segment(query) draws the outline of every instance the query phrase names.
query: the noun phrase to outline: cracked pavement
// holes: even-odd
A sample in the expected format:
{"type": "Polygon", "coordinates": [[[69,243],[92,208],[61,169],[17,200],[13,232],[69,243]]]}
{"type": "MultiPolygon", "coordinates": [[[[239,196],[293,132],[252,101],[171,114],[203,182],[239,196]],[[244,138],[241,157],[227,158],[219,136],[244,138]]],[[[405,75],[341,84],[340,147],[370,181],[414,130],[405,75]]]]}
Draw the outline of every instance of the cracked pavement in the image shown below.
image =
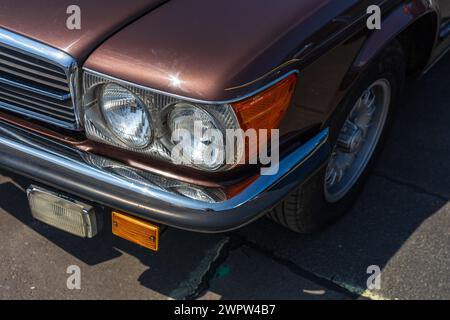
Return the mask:
{"type": "Polygon", "coordinates": [[[29,184],[27,180],[4,172],[0,177],[0,299],[293,299],[450,299],[450,92],[448,88],[448,76],[450,72],[450,55],[420,80],[411,82],[407,87],[387,144],[356,205],[343,219],[321,233],[312,235],[298,235],[286,230],[267,219],[262,219],[243,229],[224,235],[206,235],[168,229],[162,238],[160,252],[153,253],[117,238],[106,232],[93,239],[87,240],[79,239],[32,220],[23,188],[29,184]],[[381,290],[366,290],[367,268],[372,264],[382,268],[381,290]],[[81,290],[69,291],[66,286],[67,277],[66,270],[69,265],[78,265],[81,269],[81,290]]]}

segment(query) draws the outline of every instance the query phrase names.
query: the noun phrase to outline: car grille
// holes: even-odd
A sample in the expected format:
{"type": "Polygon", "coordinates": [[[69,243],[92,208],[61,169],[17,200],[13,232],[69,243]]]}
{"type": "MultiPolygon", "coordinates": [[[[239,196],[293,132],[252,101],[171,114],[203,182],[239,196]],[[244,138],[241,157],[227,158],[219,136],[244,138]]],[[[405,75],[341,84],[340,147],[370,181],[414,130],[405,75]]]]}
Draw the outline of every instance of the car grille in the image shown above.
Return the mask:
{"type": "Polygon", "coordinates": [[[77,78],[75,73],[77,69],[75,62],[72,58],[63,52],[0,28],[0,109],[7,110],[20,115],[71,129],[78,129],[79,127],[75,103],[76,89],[70,84],[77,78]]]}

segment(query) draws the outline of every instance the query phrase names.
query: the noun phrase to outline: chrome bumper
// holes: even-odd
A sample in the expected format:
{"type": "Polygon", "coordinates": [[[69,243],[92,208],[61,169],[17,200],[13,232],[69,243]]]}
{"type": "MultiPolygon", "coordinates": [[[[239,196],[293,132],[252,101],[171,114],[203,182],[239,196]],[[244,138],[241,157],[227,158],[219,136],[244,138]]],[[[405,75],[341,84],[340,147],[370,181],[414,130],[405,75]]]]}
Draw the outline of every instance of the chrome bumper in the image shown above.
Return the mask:
{"type": "Polygon", "coordinates": [[[86,160],[90,155],[0,122],[0,167],[31,178],[34,180],[79,197],[114,209],[132,214],[148,220],[182,229],[201,232],[224,232],[241,227],[260,217],[275,206],[325,164],[330,153],[327,128],[281,160],[278,174],[270,176],[260,176],[249,186],[238,195],[226,201],[213,203],[194,200],[181,195],[165,191],[134,179],[129,179],[95,165],[86,160]]]}

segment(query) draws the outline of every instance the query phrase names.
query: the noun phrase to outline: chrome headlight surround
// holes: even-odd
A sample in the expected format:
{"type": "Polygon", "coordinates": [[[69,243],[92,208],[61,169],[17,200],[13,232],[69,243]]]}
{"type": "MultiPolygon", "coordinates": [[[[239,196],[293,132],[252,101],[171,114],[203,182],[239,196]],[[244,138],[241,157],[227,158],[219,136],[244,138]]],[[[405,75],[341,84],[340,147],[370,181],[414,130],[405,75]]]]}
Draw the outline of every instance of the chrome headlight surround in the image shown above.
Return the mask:
{"type": "MultiPolygon", "coordinates": [[[[192,108],[197,108],[208,115],[223,135],[223,147],[225,153],[226,143],[226,130],[235,130],[240,128],[239,122],[231,105],[225,104],[204,104],[191,101],[172,95],[166,94],[103,75],[90,70],[84,70],[83,77],[83,110],[86,135],[89,139],[152,157],[174,162],[172,155],[173,144],[171,140],[172,133],[167,124],[167,118],[173,109],[183,105],[188,105],[192,108]],[[150,143],[143,147],[138,147],[128,144],[122,139],[118,139],[109,127],[102,113],[101,100],[101,94],[104,87],[109,84],[113,84],[121,86],[137,97],[147,108],[148,115],[152,132],[152,138],[150,143]]],[[[224,158],[222,163],[214,165],[182,162],[185,165],[206,171],[214,172],[227,170],[237,165],[239,152],[235,152],[236,156],[235,163],[226,163],[224,158]]]]}

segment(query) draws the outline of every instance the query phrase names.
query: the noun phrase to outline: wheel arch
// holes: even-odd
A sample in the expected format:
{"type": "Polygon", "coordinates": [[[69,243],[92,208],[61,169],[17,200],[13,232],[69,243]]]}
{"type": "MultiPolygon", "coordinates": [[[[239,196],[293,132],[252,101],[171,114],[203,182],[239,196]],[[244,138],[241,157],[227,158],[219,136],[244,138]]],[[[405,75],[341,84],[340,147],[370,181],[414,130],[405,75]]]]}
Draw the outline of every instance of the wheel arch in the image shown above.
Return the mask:
{"type": "Polygon", "coordinates": [[[436,14],[432,12],[429,12],[416,20],[398,35],[397,38],[402,45],[405,54],[407,58],[406,64],[408,73],[412,74],[419,73],[423,70],[425,70],[429,64],[432,54],[436,38],[428,36],[431,34],[438,36],[438,18],[436,14]]]}
{"type": "Polygon", "coordinates": [[[363,71],[380,53],[392,40],[396,39],[400,41],[407,59],[407,70],[411,72],[423,70],[429,64],[433,49],[438,38],[439,20],[437,11],[432,7],[428,7],[420,2],[411,1],[397,7],[383,20],[381,29],[373,31],[366,39],[359,53],[354,61],[352,68],[353,72],[357,74],[363,71]]]}

